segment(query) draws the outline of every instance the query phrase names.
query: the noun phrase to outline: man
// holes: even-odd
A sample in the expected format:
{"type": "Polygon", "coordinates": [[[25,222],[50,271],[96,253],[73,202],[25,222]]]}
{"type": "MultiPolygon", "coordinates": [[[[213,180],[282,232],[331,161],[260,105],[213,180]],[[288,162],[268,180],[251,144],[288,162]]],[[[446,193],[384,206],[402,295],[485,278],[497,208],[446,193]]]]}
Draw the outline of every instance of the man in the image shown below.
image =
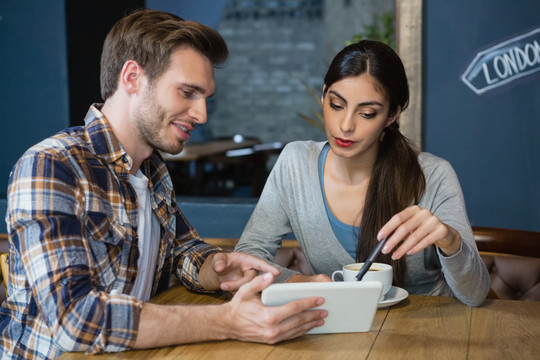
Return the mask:
{"type": "Polygon", "coordinates": [[[215,91],[213,66],[226,60],[227,47],[219,34],[206,26],[158,11],[140,10],[115,23],[105,41],[102,57],[101,84],[104,103],[91,106],[85,120],[85,126],[67,129],[33,147],[24,154],[10,174],[7,221],[10,238],[10,281],[9,296],[0,309],[0,358],[54,358],[66,351],[83,351],[90,353],[162,346],[208,340],[231,339],[272,343],[296,337],[323,323],[326,311],[303,311],[321,305],[322,298],[305,299],[279,307],[264,307],[257,294],[270,284],[279,271],[263,261],[245,254],[225,253],[201,240],[177,207],[170,177],[158,150],[178,154],[195,127],[206,122],[206,101],[215,91]],[[189,288],[199,291],[228,290],[236,293],[229,303],[213,306],[166,306],[147,303],[150,297],[167,288],[173,273],[189,288]]]}

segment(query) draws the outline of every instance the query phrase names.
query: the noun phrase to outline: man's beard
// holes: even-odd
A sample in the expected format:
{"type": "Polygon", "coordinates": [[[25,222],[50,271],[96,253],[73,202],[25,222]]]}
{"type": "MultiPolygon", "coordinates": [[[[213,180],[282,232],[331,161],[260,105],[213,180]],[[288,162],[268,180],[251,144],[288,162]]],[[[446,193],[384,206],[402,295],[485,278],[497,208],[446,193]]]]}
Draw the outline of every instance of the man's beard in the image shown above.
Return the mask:
{"type": "Polygon", "coordinates": [[[142,101],[142,105],[137,108],[134,115],[135,126],[140,139],[153,148],[171,154],[177,154],[181,152],[183,148],[183,141],[180,139],[171,143],[167,140],[166,133],[160,136],[160,131],[163,130],[163,126],[166,126],[165,131],[172,125],[165,120],[166,116],[166,113],[162,106],[156,101],[151,90],[149,90],[142,101]]]}

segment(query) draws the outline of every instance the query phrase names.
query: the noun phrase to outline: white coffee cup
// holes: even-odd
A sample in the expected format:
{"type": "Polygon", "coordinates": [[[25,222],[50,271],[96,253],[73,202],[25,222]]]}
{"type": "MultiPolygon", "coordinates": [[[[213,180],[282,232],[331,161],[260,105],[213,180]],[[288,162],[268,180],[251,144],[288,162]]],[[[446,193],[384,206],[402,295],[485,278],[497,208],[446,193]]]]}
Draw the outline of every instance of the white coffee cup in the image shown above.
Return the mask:
{"type": "MultiPolygon", "coordinates": [[[[381,296],[381,300],[383,300],[390,289],[392,285],[393,277],[393,271],[391,265],[383,263],[373,263],[362,279],[368,281],[380,281],[383,285],[383,290],[381,296]]],[[[331,277],[333,281],[336,281],[336,275],[339,274],[343,277],[343,281],[356,281],[355,278],[364,263],[351,263],[343,266],[342,270],[334,271],[331,277]]]]}

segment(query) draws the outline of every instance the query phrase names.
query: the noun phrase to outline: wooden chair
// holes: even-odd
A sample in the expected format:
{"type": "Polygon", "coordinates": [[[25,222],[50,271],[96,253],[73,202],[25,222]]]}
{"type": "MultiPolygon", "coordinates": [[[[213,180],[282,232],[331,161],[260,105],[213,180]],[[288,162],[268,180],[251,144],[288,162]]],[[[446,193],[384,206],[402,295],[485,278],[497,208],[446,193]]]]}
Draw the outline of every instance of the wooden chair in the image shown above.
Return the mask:
{"type": "Polygon", "coordinates": [[[4,282],[4,286],[7,293],[8,278],[9,276],[9,254],[4,252],[0,252],[0,271],[2,276],[0,280],[4,282]]]}
{"type": "Polygon", "coordinates": [[[540,301],[540,232],[486,227],[473,227],[474,236],[481,255],[490,273],[492,292],[498,297],[504,299],[540,301]]]}

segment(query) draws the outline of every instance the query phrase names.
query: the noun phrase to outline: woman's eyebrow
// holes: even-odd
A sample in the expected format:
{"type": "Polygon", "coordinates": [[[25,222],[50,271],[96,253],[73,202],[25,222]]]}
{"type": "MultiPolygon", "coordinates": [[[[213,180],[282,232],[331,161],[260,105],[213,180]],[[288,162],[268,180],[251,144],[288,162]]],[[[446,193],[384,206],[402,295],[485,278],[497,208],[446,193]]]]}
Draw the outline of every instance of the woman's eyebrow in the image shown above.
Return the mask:
{"type": "MultiPolygon", "coordinates": [[[[372,106],[374,105],[382,107],[384,105],[377,101],[365,101],[367,102],[362,102],[357,105],[357,107],[366,106],[372,106]]],[[[335,90],[331,90],[328,92],[337,97],[346,104],[348,103],[347,100],[336,91],[335,90]]]]}
{"type": "Polygon", "coordinates": [[[329,94],[330,93],[337,97],[345,103],[347,103],[347,100],[336,91],[334,90],[329,90],[329,94]]]}
{"type": "Polygon", "coordinates": [[[374,106],[372,105],[383,107],[383,104],[382,104],[377,101],[366,101],[368,102],[363,102],[358,104],[358,107],[365,106],[374,106]]]}

